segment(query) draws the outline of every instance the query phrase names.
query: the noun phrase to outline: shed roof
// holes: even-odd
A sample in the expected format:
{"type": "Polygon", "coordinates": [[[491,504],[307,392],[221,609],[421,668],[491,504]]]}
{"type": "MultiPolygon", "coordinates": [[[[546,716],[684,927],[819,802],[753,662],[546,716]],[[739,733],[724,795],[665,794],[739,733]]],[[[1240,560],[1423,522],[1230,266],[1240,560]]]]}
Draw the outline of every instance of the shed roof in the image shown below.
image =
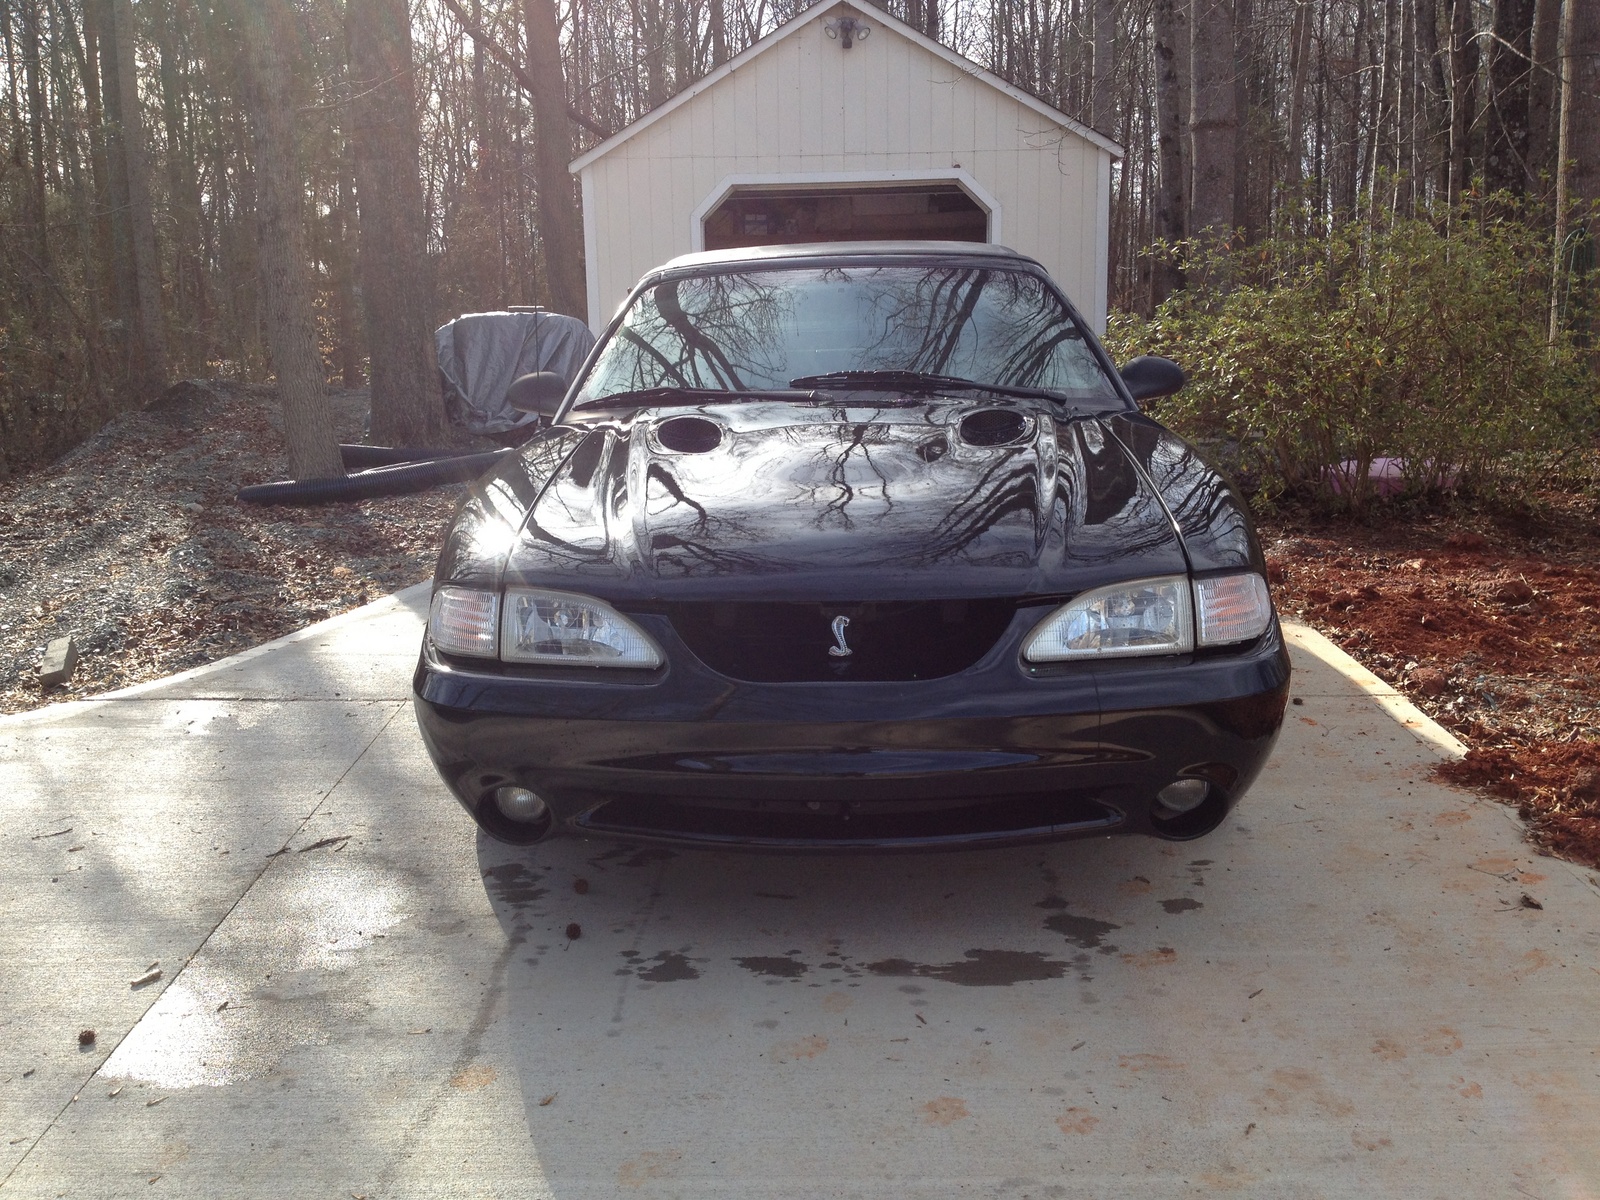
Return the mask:
{"type": "Polygon", "coordinates": [[[1118,143],[1004,80],[914,28],[876,8],[866,13],[848,0],[825,0],[803,11],[689,87],[577,158],[570,165],[571,173],[577,173],[688,103],[813,21],[839,8],[858,13],[906,38],[968,76],[989,85],[1049,121],[1073,132],[1120,161],[1124,150],[1118,143]]]}

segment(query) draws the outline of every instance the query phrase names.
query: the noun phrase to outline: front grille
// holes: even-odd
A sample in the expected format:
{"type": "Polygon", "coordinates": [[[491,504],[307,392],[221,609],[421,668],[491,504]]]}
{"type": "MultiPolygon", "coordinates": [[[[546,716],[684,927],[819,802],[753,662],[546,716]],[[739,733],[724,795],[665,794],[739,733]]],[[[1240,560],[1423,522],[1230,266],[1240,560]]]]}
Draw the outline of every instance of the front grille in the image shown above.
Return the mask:
{"type": "Polygon", "coordinates": [[[577,825],[589,831],[718,844],[839,847],[938,844],[942,842],[997,841],[1109,831],[1124,821],[1124,815],[1092,793],[1068,791],[1043,794],[1001,795],[980,798],[854,803],[834,801],[809,802],[762,800],[735,801],[711,797],[615,798],[578,817],[577,825]]]}
{"type": "Polygon", "coordinates": [[[788,603],[767,602],[710,602],[669,604],[667,614],[677,633],[701,661],[720,673],[743,681],[767,683],[834,681],[913,681],[947,676],[970,668],[994,646],[1013,618],[1015,601],[983,599],[892,602],[788,603]],[[848,654],[842,654],[834,631],[839,617],[848,622],[839,626],[848,654]]]}

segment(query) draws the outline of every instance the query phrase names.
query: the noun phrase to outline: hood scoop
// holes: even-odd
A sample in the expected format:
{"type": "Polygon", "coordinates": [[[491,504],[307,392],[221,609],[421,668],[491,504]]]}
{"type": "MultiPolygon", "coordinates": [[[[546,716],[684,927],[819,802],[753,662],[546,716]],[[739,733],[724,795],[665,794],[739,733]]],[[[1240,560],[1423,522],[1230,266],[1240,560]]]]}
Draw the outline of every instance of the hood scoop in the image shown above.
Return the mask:
{"type": "Polygon", "coordinates": [[[959,422],[960,437],[966,444],[976,447],[996,447],[1014,444],[1031,437],[1034,422],[1025,414],[1009,408],[987,408],[968,413],[959,422]]]}
{"type": "Polygon", "coordinates": [[[723,427],[714,421],[698,416],[677,416],[662,422],[655,429],[655,440],[666,450],[686,454],[706,453],[717,448],[722,442],[724,434],[723,427]]]}

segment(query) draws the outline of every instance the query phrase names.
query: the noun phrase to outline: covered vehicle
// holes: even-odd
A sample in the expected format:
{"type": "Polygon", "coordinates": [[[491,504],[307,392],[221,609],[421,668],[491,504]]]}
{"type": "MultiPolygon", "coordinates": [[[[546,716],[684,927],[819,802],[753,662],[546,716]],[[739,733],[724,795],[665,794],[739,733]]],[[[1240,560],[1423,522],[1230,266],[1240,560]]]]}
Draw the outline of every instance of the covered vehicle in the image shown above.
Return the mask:
{"type": "Polygon", "coordinates": [[[539,419],[533,414],[519,411],[506,404],[507,391],[515,380],[530,373],[551,371],[572,377],[596,343],[587,325],[573,316],[536,310],[518,310],[463,314],[440,327],[434,334],[442,395],[450,423],[475,435],[492,436],[529,432],[539,419]]]}
{"type": "Polygon", "coordinates": [[[1165,360],[1137,359],[1120,372],[1038,263],[1000,247],[950,243],[851,243],[713,252],[675,260],[641,281],[572,382],[537,376],[523,404],[549,412],[542,431],[471,489],[446,536],[414,686],[425,745],[452,792],[491,836],[524,844],[563,831],[718,845],[846,849],[982,844],[1135,831],[1183,840],[1213,830],[1258,774],[1281,728],[1290,668],[1245,503],[1187,444],[1139,411],[1137,400],[1181,387],[1182,372],[1165,360]]]}

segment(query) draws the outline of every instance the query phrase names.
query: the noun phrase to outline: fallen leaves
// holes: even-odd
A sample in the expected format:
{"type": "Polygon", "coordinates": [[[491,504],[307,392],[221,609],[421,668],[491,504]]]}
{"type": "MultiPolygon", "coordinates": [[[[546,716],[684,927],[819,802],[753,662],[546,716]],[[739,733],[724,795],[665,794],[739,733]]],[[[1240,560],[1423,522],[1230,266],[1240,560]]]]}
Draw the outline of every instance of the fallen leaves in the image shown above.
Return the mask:
{"type": "MultiPolygon", "coordinates": [[[[417,495],[306,509],[237,506],[231,495],[241,484],[285,477],[286,461],[272,422],[279,407],[275,389],[215,381],[185,399],[180,421],[156,411],[125,413],[64,459],[0,482],[0,558],[19,567],[0,590],[7,616],[0,630],[0,712],[15,712],[157,678],[240,651],[427,578],[437,554],[437,537],[461,491],[453,486],[417,495]],[[82,654],[68,686],[42,695],[32,666],[49,640],[74,635],[82,654]],[[47,541],[62,553],[42,553],[47,541]]],[[[363,392],[328,393],[341,441],[359,441],[367,401],[363,392]]]]}

